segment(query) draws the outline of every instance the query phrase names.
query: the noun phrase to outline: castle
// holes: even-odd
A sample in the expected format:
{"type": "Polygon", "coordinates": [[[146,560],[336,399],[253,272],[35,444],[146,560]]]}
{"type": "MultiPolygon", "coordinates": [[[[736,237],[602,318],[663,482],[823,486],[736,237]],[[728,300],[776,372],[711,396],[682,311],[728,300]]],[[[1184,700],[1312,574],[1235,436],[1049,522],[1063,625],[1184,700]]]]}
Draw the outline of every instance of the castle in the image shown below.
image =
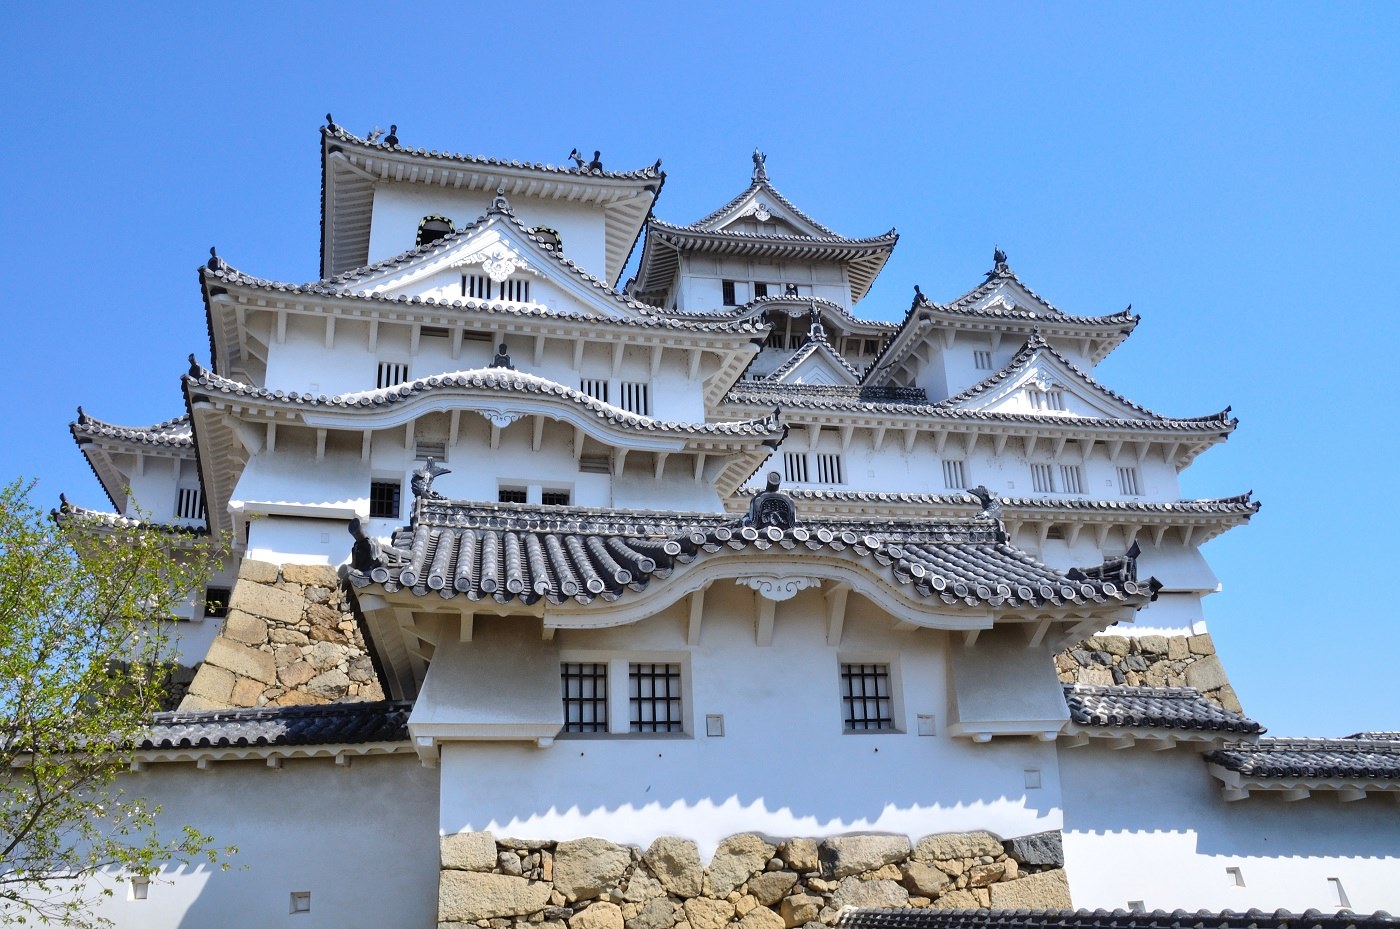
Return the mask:
{"type": "Polygon", "coordinates": [[[1177,418],[1137,404],[1093,378],[1094,367],[1132,335],[1138,316],[1066,313],[1029,288],[998,248],[988,270],[958,297],[916,293],[899,324],[866,319],[863,299],[897,244],[896,233],[843,237],[782,196],[756,151],[745,188],[711,214],[683,226],[656,217],[661,164],[618,172],[580,155],[563,167],[412,148],[391,134],[358,137],[332,121],[322,128],[321,270],[309,285],[260,280],[213,252],[199,275],[210,349],[181,379],[185,413],[152,427],[122,427],[81,412],[70,428],[116,511],[65,510],[94,519],[125,520],[137,501],[166,524],[233,540],[233,555],[175,628],[180,711],[159,717],[129,779],[167,812],[243,849],[233,872],[170,869],[166,882],[120,889],[101,911],[122,926],[279,924],[302,915],[330,926],[538,925],[553,929],[779,929],[832,924],[843,908],[1396,908],[1400,893],[1400,733],[1320,740],[1273,739],[1241,709],[1206,629],[1202,600],[1219,586],[1198,548],[1258,511],[1249,494],[1181,500],[1178,474],[1237,427],[1229,409],[1177,418]]]}

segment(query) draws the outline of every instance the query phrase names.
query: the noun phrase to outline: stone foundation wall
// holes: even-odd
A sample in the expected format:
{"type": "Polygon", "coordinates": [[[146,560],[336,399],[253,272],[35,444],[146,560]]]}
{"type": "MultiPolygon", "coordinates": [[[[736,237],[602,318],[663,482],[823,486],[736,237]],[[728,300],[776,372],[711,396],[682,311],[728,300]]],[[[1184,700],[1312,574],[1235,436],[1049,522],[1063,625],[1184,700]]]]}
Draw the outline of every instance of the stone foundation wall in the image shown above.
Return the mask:
{"type": "Polygon", "coordinates": [[[1055,660],[1060,682],[1102,685],[1124,684],[1136,686],[1185,686],[1197,689],[1207,698],[1228,710],[1243,712],[1218,658],[1210,634],[1187,636],[1168,636],[1152,635],[1133,637],[1103,635],[1095,636],[1057,654],[1055,660]]]}
{"type": "Polygon", "coordinates": [[[824,839],[770,839],[750,832],[723,840],[708,867],[702,867],[696,843],[673,837],[658,838],[646,851],[593,838],[557,842],[498,838],[484,831],[442,837],[439,906],[439,927],[474,925],[483,929],[781,929],[830,927],[843,907],[920,908],[1064,908],[1071,907],[1059,831],[1002,841],[986,831],[928,836],[912,845],[905,836],[855,835],[824,839]]]}
{"type": "Polygon", "coordinates": [[[378,700],[385,698],[363,639],[336,572],[328,566],[282,565],[246,560],[242,563],[223,625],[178,706],[182,710],[203,710],[236,707],[278,706],[378,700]]]}

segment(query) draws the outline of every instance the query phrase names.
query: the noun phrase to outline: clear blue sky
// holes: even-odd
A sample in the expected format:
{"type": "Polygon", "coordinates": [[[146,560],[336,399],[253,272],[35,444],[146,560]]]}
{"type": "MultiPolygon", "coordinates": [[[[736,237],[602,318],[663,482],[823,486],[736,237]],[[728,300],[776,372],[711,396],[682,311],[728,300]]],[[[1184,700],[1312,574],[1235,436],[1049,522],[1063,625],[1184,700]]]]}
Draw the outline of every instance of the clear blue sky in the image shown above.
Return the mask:
{"type": "Polygon", "coordinates": [[[670,221],[691,222],[746,186],[753,146],[763,147],[774,183],[803,208],[848,236],[899,228],[900,244],[859,313],[899,319],[915,285],[944,300],[978,283],[998,242],[1023,280],[1069,313],[1102,314],[1133,304],[1142,325],[1097,371],[1106,384],[1163,414],[1200,415],[1233,404],[1242,426],[1183,475],[1187,497],[1257,491],[1264,512],[1205,549],[1225,588],[1207,601],[1208,620],[1245,709],[1280,735],[1342,734],[1360,728],[1400,728],[1394,522],[1385,515],[1396,488],[1400,164],[1400,4],[687,4],[590,4],[511,4],[7,5],[0,12],[0,104],[5,130],[0,266],[10,349],[0,396],[6,428],[0,474],[40,477],[39,498],[104,505],[103,495],[65,429],[78,402],[99,417],[140,425],[183,412],[177,381],[191,350],[207,361],[208,341],[194,272],[212,243],[239,269],[293,282],[318,276],[319,127],[327,110],[355,133],[396,122],[405,145],[562,163],[571,148],[600,149],[609,168],[643,166],[662,156],[669,178],[656,212],[670,221]]]}

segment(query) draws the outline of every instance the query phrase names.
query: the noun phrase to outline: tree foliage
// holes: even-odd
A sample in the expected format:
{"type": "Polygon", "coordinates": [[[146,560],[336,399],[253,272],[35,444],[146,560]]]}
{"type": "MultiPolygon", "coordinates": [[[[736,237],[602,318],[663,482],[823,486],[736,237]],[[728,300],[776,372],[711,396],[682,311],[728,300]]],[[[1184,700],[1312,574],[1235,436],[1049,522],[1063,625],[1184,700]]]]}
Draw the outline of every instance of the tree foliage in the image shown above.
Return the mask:
{"type": "Polygon", "coordinates": [[[29,501],[32,485],[17,480],[0,490],[0,922],[93,926],[103,922],[91,913],[96,893],[111,893],[111,882],[88,880],[101,871],[128,876],[152,876],[166,861],[218,860],[210,838],[187,826],[176,837],[158,834],[155,821],[159,808],[124,791],[119,779],[163,697],[167,679],[162,670],[168,644],[162,621],[205,582],[214,554],[206,539],[150,528],[130,520],[98,520],[75,515],[51,520],[29,501]]]}

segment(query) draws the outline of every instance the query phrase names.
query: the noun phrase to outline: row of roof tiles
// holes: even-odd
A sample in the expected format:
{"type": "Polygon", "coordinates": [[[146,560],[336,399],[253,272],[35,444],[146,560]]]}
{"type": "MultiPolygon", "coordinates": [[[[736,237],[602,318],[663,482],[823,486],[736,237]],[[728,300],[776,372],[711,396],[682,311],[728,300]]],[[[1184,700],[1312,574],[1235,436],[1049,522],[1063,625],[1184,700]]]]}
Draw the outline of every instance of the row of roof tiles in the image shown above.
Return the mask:
{"type": "MultiPolygon", "coordinates": [[[[1349,737],[1340,739],[1269,738],[1253,743],[1227,746],[1207,753],[1205,759],[1247,777],[1268,779],[1291,778],[1362,780],[1400,780],[1400,740],[1349,737]]],[[[1362,735],[1397,735],[1393,733],[1363,733],[1362,735]]]]}
{"type": "Polygon", "coordinates": [[[176,448],[189,448],[194,444],[188,413],[148,426],[122,426],[103,421],[89,415],[79,406],[77,410],[77,419],[70,424],[70,431],[77,440],[81,441],[83,437],[106,438],[154,446],[162,446],[176,448]]]}
{"type": "Polygon", "coordinates": [[[1368,916],[1345,910],[1334,914],[1310,910],[1296,914],[1287,910],[1235,912],[1231,911],[1177,911],[1081,910],[976,909],[946,910],[912,908],[908,909],[850,909],[839,915],[836,929],[1396,929],[1400,922],[1382,910],[1368,916]]]}
{"type": "MultiPolygon", "coordinates": [[[[1141,500],[1100,500],[1072,497],[999,497],[1000,504],[1006,508],[1049,509],[1068,509],[1084,511],[1167,514],[1191,514],[1252,515],[1260,509],[1260,503],[1252,499],[1253,491],[1222,498],[1157,502],[1141,500]]],[[[907,504],[930,506],[977,506],[977,502],[967,494],[957,493],[946,494],[837,490],[803,488],[786,491],[797,501],[809,500],[907,504]]],[[[737,493],[741,496],[752,496],[760,492],[752,488],[743,488],[737,493]]]]}
{"type": "Polygon", "coordinates": [[[1266,731],[1263,726],[1239,713],[1227,710],[1208,700],[1197,689],[1184,687],[1102,686],[1076,684],[1063,687],[1072,722],[1080,726],[1204,731],[1249,734],[1257,734],[1266,731]]]}

